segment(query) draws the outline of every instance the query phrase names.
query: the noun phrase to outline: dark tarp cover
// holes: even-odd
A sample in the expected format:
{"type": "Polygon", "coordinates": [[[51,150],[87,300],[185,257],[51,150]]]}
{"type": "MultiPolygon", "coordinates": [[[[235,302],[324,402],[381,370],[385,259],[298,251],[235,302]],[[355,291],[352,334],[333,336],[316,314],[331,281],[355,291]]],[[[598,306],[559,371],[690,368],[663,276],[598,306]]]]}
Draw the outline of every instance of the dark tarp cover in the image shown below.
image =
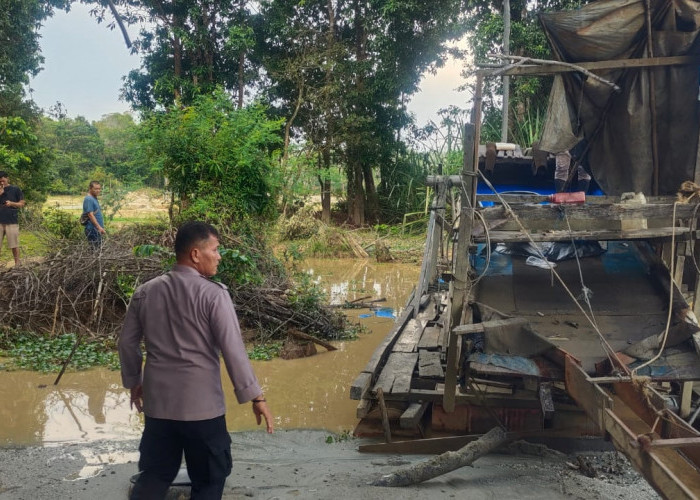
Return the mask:
{"type": "MultiPolygon", "coordinates": [[[[650,105],[650,71],[654,75],[657,121],[657,137],[659,165],[659,195],[675,194],[683,180],[695,180],[700,126],[698,117],[699,69],[693,65],[630,69],[596,70],[596,74],[609,81],[615,82],[622,90],[618,93],[608,86],[578,72],[565,73],[555,78],[540,148],[554,153],[569,149],[583,136],[589,141],[589,163],[595,179],[606,194],[615,195],[631,191],[653,195],[652,115],[650,105]]],[[[578,10],[541,14],[541,20],[557,60],[573,63],[648,57],[645,2],[636,0],[606,0],[589,4],[578,10]]],[[[689,0],[650,0],[654,57],[699,55],[700,2],[689,0]]]]}

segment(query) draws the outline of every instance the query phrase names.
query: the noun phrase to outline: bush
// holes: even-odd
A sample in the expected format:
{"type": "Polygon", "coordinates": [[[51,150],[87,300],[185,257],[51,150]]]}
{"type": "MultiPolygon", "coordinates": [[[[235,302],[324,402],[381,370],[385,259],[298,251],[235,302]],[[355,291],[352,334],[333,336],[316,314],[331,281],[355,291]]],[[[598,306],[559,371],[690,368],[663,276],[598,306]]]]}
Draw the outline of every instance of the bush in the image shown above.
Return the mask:
{"type": "Polygon", "coordinates": [[[41,226],[52,235],[59,238],[73,240],[81,238],[84,231],[83,226],[79,223],[78,218],[69,212],[56,208],[48,207],[43,212],[43,218],[41,226]]]}

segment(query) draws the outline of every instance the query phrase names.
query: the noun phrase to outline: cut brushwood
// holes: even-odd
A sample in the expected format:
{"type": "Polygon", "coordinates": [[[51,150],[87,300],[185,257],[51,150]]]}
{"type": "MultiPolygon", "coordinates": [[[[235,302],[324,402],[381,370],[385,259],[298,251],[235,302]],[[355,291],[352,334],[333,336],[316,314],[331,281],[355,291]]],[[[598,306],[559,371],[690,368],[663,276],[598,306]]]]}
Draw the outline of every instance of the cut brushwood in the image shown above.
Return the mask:
{"type": "Polygon", "coordinates": [[[475,441],[469,443],[455,452],[449,451],[425,461],[399,470],[391,474],[382,477],[371,484],[375,486],[400,487],[417,484],[426,481],[471,464],[479,458],[497,448],[509,440],[505,431],[500,427],[495,427],[475,441]]]}

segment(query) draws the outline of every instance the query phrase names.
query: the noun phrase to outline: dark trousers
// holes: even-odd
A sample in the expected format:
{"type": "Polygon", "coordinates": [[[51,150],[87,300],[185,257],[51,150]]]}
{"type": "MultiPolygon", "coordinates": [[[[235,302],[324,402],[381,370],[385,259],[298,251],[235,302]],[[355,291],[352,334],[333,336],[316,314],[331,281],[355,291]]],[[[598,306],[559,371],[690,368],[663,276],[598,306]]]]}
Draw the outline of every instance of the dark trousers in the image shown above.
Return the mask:
{"type": "Polygon", "coordinates": [[[87,239],[90,244],[95,250],[99,250],[102,244],[102,236],[96,229],[86,226],[84,231],[87,239]]]}
{"type": "Polygon", "coordinates": [[[231,440],[227,430],[224,416],[202,421],[179,421],[153,418],[145,416],[145,427],[139,448],[140,453],[139,468],[141,473],[132,490],[131,500],[159,500],[164,498],[170,485],[178,473],[184,452],[188,474],[192,483],[191,500],[221,500],[226,477],[231,473],[232,461],[230,448],[231,440]]]}

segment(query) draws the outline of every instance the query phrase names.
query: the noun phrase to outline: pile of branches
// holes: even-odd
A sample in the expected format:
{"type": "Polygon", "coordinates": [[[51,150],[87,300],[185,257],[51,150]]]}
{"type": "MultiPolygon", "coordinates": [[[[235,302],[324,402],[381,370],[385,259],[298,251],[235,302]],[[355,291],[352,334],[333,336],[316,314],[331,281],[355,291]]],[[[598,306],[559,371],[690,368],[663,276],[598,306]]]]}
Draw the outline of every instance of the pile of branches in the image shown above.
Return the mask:
{"type": "Polygon", "coordinates": [[[288,288],[263,286],[265,287],[233,287],[228,289],[236,306],[237,313],[243,325],[258,330],[261,340],[267,340],[275,338],[284,338],[288,330],[293,328],[323,339],[334,340],[339,338],[345,328],[345,316],[334,311],[329,307],[324,307],[314,311],[304,311],[290,305],[288,288]]]}
{"type": "MultiPolygon", "coordinates": [[[[105,241],[100,251],[96,251],[85,242],[55,243],[63,246],[41,260],[26,262],[20,267],[0,270],[3,285],[0,289],[0,327],[10,327],[16,330],[54,335],[70,332],[86,334],[92,337],[116,337],[121,329],[131,293],[139,285],[165,272],[167,256],[172,262],[173,256],[157,252],[146,256],[136,256],[130,238],[112,238],[105,241]]],[[[289,300],[290,291],[293,287],[286,276],[270,276],[265,284],[260,286],[227,284],[243,327],[257,329],[261,340],[284,339],[289,329],[296,329],[306,333],[328,339],[336,339],[345,327],[345,317],[325,306],[312,311],[302,311],[298,305],[289,300]]],[[[165,232],[154,245],[172,242],[172,232],[165,232]]]]}

